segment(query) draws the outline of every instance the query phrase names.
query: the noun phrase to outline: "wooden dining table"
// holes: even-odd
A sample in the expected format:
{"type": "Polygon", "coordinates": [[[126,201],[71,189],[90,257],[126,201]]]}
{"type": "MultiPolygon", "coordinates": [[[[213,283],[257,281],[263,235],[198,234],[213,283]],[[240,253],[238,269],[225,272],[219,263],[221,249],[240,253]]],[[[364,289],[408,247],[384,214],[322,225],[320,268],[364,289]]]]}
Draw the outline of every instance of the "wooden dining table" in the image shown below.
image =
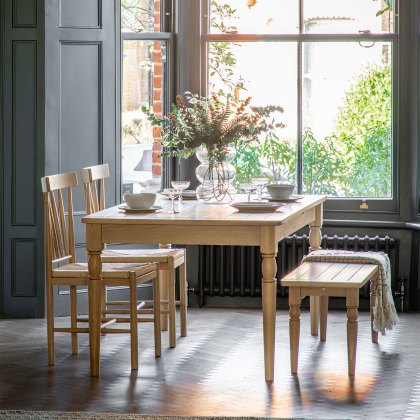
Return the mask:
{"type": "MultiPolygon", "coordinates": [[[[275,211],[266,212],[240,211],[228,204],[213,204],[203,203],[196,200],[186,201],[179,206],[180,212],[173,214],[169,213],[170,201],[161,198],[156,204],[163,208],[153,213],[128,213],[115,206],[87,216],[82,219],[86,226],[86,246],[88,254],[89,279],[88,284],[90,359],[90,368],[91,376],[100,376],[100,333],[102,287],[101,270],[102,266],[101,253],[106,243],[157,244],[210,245],[229,245],[260,246],[262,258],[262,303],[265,379],[270,384],[274,378],[274,361],[275,343],[277,271],[276,259],[279,241],[309,224],[310,249],[319,249],[321,244],[321,229],[323,217],[323,206],[326,196],[318,195],[307,195],[296,201],[287,203],[275,211]]],[[[318,323],[317,305],[311,302],[311,330],[313,335],[317,334],[318,323]]],[[[239,197],[234,201],[244,201],[243,197],[239,197]]]]}

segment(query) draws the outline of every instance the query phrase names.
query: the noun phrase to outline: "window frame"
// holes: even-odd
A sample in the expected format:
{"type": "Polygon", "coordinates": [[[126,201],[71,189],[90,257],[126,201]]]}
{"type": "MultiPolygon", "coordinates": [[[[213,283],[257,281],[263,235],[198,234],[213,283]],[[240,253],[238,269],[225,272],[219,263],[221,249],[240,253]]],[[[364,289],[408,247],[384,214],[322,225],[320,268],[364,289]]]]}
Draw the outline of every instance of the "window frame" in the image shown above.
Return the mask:
{"type": "Polygon", "coordinates": [[[401,78],[403,71],[407,71],[408,63],[402,63],[402,54],[400,48],[400,28],[408,27],[408,22],[402,20],[399,11],[400,4],[395,0],[395,23],[394,32],[390,33],[328,34],[304,33],[303,10],[304,0],[299,0],[299,33],[293,34],[211,34],[209,30],[210,23],[209,14],[209,6],[210,0],[201,0],[201,47],[200,74],[201,78],[200,93],[203,97],[208,95],[208,44],[215,41],[236,42],[246,43],[251,42],[297,42],[297,110],[298,118],[297,137],[298,145],[297,152],[298,172],[297,176],[300,193],[302,186],[302,131],[303,101],[302,90],[303,70],[302,49],[304,42],[368,42],[381,41],[390,43],[392,51],[392,168],[392,186],[393,196],[389,198],[329,197],[324,206],[325,210],[331,213],[331,218],[379,218],[386,219],[394,217],[400,212],[400,198],[401,194],[400,173],[400,163],[399,165],[403,120],[407,123],[406,116],[401,116],[401,78]],[[368,204],[368,209],[364,209],[364,204],[368,204]]]}
{"type": "MultiPolygon", "coordinates": [[[[166,44],[166,65],[163,73],[165,86],[164,84],[162,103],[162,114],[166,115],[170,108],[172,99],[174,96],[174,78],[175,56],[175,36],[173,32],[174,24],[176,17],[175,8],[173,0],[160,0],[160,31],[152,32],[125,32],[121,32],[120,59],[121,67],[121,73],[119,91],[123,93],[123,74],[122,67],[125,41],[160,41],[166,44]]],[[[174,166],[173,159],[165,157],[161,157],[161,184],[165,187],[169,185],[172,179],[173,167],[174,166]]],[[[122,94],[120,94],[119,115],[120,121],[122,116],[122,94]]],[[[120,4],[120,11],[122,7],[120,4]]]]}

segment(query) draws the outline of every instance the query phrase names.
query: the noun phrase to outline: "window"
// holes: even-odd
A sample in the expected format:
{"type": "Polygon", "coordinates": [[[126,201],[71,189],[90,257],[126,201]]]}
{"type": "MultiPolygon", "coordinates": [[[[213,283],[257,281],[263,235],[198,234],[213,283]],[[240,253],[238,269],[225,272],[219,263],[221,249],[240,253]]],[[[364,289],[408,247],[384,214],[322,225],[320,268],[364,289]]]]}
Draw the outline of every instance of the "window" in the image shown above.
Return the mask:
{"type": "Polygon", "coordinates": [[[203,0],[204,15],[207,19],[202,32],[202,95],[215,91],[244,98],[251,95],[253,106],[281,106],[284,112],[276,114],[274,122],[283,123],[284,127],[273,128],[259,143],[237,152],[236,162],[239,181],[264,174],[274,180],[287,179],[296,183],[300,193],[327,194],[330,198],[327,207],[332,210],[366,211],[366,204],[369,210],[391,212],[397,210],[396,146],[397,142],[396,105],[398,86],[398,38],[397,3],[389,0],[260,0],[256,1],[238,0],[203,0]]]}
{"type": "Polygon", "coordinates": [[[160,188],[162,169],[160,154],[160,132],[151,126],[142,110],[142,107],[151,108],[158,117],[166,111],[167,107],[170,76],[170,67],[168,63],[172,46],[170,28],[170,2],[166,0],[121,0],[122,55],[121,120],[122,131],[121,136],[122,176],[123,192],[137,192],[144,188],[160,188]]]}

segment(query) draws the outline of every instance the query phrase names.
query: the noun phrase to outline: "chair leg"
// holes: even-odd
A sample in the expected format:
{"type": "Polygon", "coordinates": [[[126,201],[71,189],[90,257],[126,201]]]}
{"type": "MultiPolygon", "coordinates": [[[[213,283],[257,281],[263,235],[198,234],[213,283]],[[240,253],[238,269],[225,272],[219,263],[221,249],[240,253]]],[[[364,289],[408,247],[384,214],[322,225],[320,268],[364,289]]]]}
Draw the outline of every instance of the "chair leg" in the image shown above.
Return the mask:
{"type": "Polygon", "coordinates": [[[161,324],[160,295],[160,288],[159,273],[154,280],[153,291],[153,296],[154,328],[155,352],[155,357],[161,357],[161,324]]]}
{"type": "Polygon", "coordinates": [[[298,367],[299,342],[300,330],[300,303],[301,305],[300,289],[298,288],[289,287],[289,312],[290,316],[289,325],[290,349],[291,367],[291,373],[296,375],[298,367]]]}
{"type": "Polygon", "coordinates": [[[327,326],[328,304],[329,299],[328,296],[320,296],[320,305],[319,309],[320,319],[320,341],[326,341],[327,326]]]}
{"type": "Polygon", "coordinates": [[[138,338],[137,303],[137,294],[136,273],[130,273],[130,321],[131,355],[131,366],[132,370],[138,370],[138,338]]]}
{"type": "Polygon", "coordinates": [[[172,263],[168,270],[168,290],[169,312],[169,344],[171,348],[176,347],[176,330],[175,307],[175,270],[172,263]]]}
{"type": "Polygon", "coordinates": [[[168,270],[160,270],[159,268],[159,277],[160,291],[160,295],[162,300],[166,302],[160,304],[161,310],[166,312],[162,314],[161,315],[161,331],[167,331],[168,329],[168,314],[167,316],[168,310],[168,270]]]}
{"type": "Polygon", "coordinates": [[[187,336],[187,311],[188,299],[187,292],[186,269],[186,262],[184,259],[184,263],[179,267],[179,281],[180,303],[180,316],[181,336],[183,337],[187,336]]]}
{"type": "MultiPolygon", "coordinates": [[[[107,307],[107,286],[104,284],[102,287],[102,301],[101,305],[102,309],[102,313],[103,313],[105,318],[107,317],[106,313],[107,307]]],[[[102,337],[103,336],[107,336],[105,332],[101,332],[102,337]]]]}
{"type": "Polygon", "coordinates": [[[349,375],[354,376],[355,372],[356,358],[357,338],[358,326],[358,319],[359,289],[347,290],[346,296],[347,316],[347,338],[348,360],[348,371],[349,375]]]}
{"type": "Polygon", "coordinates": [[[47,279],[46,301],[47,307],[47,330],[48,352],[48,365],[53,366],[55,363],[54,337],[54,306],[53,291],[53,287],[47,279]]]}
{"type": "Polygon", "coordinates": [[[376,293],[372,293],[372,290],[370,293],[370,305],[371,325],[371,339],[373,343],[378,343],[378,332],[373,329],[374,321],[374,309],[376,302],[376,297],[377,299],[376,293]]]}
{"type": "MultiPolygon", "coordinates": [[[[71,328],[77,328],[77,290],[75,285],[71,285],[70,288],[70,300],[71,328]]],[[[74,331],[71,335],[72,354],[74,355],[78,354],[78,334],[74,331]]]]}

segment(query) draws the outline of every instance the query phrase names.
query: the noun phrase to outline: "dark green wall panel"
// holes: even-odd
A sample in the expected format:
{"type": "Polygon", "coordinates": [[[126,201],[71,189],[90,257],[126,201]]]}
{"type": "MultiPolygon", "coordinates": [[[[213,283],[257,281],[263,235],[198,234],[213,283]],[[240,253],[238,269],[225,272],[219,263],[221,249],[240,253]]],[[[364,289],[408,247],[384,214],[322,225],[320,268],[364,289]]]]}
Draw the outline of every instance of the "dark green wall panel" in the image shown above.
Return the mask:
{"type": "Polygon", "coordinates": [[[0,63],[1,94],[2,108],[0,114],[2,121],[1,129],[2,163],[1,167],[2,207],[1,216],[2,227],[1,312],[1,316],[26,317],[39,317],[44,315],[43,237],[40,178],[43,174],[44,137],[43,122],[44,93],[43,0],[0,0],[0,30],[1,34],[0,63]]]}
{"type": "Polygon", "coordinates": [[[12,116],[13,130],[13,151],[13,174],[12,203],[13,225],[36,226],[36,151],[37,129],[37,40],[29,41],[13,41],[12,53],[13,71],[12,75],[13,91],[13,112],[12,116]]]}
{"type": "Polygon", "coordinates": [[[12,13],[13,15],[12,20],[14,28],[37,28],[37,0],[12,0],[12,13]]]}
{"type": "Polygon", "coordinates": [[[37,240],[32,238],[27,239],[23,238],[13,239],[11,244],[12,252],[12,268],[11,289],[13,297],[36,297],[37,292],[36,281],[36,277],[32,274],[37,272],[37,240]]]}

